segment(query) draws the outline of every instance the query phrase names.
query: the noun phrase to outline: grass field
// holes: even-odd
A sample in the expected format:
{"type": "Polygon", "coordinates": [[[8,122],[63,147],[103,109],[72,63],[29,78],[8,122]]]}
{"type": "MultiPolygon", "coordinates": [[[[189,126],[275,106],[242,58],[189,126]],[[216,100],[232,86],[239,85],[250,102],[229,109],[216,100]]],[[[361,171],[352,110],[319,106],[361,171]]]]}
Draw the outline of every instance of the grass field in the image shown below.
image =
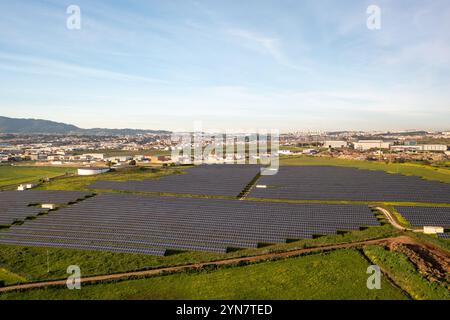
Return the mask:
{"type": "Polygon", "coordinates": [[[0,269],[0,283],[2,283],[4,285],[9,285],[18,283],[22,283],[27,281],[28,280],[24,278],[5,269],[1,268],[0,269]]]}
{"type": "Polygon", "coordinates": [[[99,175],[91,176],[75,176],[56,180],[40,185],[38,189],[49,190],[79,190],[88,191],[87,186],[88,186],[98,180],[111,181],[144,180],[145,179],[156,179],[166,175],[182,173],[182,169],[170,168],[149,168],[140,167],[123,170],[113,171],[99,175]]]}
{"type": "Polygon", "coordinates": [[[404,164],[389,163],[372,161],[366,161],[350,160],[322,157],[297,156],[295,157],[282,157],[280,160],[280,165],[328,165],[335,166],[354,167],[362,169],[375,170],[382,170],[391,173],[397,173],[405,175],[413,175],[421,177],[424,179],[440,181],[450,183],[450,170],[442,168],[438,168],[426,165],[404,163],[404,164]]]}
{"type": "Polygon", "coordinates": [[[450,300],[450,291],[442,284],[436,283],[432,283],[422,277],[405,255],[395,252],[389,251],[379,246],[368,246],[364,248],[364,252],[369,259],[387,273],[392,280],[410,295],[413,299],[422,300],[450,300]]]}
{"type": "Polygon", "coordinates": [[[51,248],[8,246],[1,246],[0,255],[0,267],[18,275],[29,281],[35,281],[63,279],[67,276],[66,271],[68,265],[79,265],[85,276],[106,274],[188,264],[192,263],[213,261],[236,257],[249,256],[274,252],[314,247],[338,243],[346,243],[371,239],[383,238],[399,234],[389,224],[381,227],[372,227],[362,231],[354,231],[341,235],[334,235],[311,239],[306,239],[286,244],[281,244],[255,249],[238,250],[225,254],[201,252],[184,252],[162,257],[146,255],[118,253],[99,251],[75,250],[51,248]],[[49,262],[50,272],[48,272],[47,257],[49,262]]]}
{"type": "Polygon", "coordinates": [[[63,175],[66,173],[74,173],[76,169],[70,168],[48,167],[41,167],[9,166],[0,166],[0,187],[2,187],[19,184],[21,183],[38,181],[40,179],[46,178],[50,178],[63,175]]]}
{"type": "Polygon", "coordinates": [[[80,290],[69,290],[65,288],[49,288],[2,294],[0,299],[244,299],[386,299],[406,299],[405,295],[399,290],[382,277],[382,285],[380,290],[370,290],[366,287],[368,262],[357,250],[344,250],[254,264],[238,267],[231,267],[209,271],[203,271],[192,273],[182,273],[143,279],[83,286],[80,290]]]}

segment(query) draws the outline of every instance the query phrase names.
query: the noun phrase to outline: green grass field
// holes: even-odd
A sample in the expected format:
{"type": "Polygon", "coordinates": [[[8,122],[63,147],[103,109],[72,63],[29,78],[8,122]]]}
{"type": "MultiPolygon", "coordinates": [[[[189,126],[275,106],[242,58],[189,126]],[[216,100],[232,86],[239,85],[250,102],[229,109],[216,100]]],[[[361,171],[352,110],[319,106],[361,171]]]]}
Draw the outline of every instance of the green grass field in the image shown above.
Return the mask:
{"type": "Polygon", "coordinates": [[[0,269],[0,282],[4,284],[4,285],[8,285],[26,282],[28,280],[24,278],[5,269],[1,268],[0,269]]]}
{"type": "Polygon", "coordinates": [[[139,167],[123,170],[113,171],[98,175],[92,176],[77,176],[60,179],[45,183],[39,186],[38,189],[47,190],[77,190],[88,191],[87,186],[88,186],[98,180],[113,181],[142,180],[147,179],[155,179],[172,174],[181,174],[183,170],[175,168],[150,168],[139,167]]]}
{"type": "Polygon", "coordinates": [[[413,175],[421,177],[424,179],[440,181],[450,183],[450,170],[426,165],[404,163],[404,164],[389,163],[372,161],[366,161],[350,160],[322,157],[296,156],[294,157],[282,157],[280,160],[280,165],[323,165],[351,167],[354,167],[362,169],[375,170],[382,170],[391,173],[397,173],[405,175],[413,175]]]}
{"type": "Polygon", "coordinates": [[[181,273],[144,279],[130,280],[119,282],[87,285],[78,290],[69,290],[65,288],[48,288],[1,294],[0,299],[244,299],[386,299],[406,299],[405,295],[382,276],[382,285],[380,290],[369,290],[366,285],[368,263],[357,250],[339,250],[334,252],[317,254],[254,264],[244,266],[223,268],[212,271],[203,271],[192,273],[181,273]]]}
{"type": "Polygon", "coordinates": [[[21,166],[0,166],[0,187],[3,187],[12,185],[16,185],[27,182],[34,182],[44,178],[50,178],[63,175],[66,173],[74,173],[76,170],[72,168],[50,167],[43,167],[21,166]]]}

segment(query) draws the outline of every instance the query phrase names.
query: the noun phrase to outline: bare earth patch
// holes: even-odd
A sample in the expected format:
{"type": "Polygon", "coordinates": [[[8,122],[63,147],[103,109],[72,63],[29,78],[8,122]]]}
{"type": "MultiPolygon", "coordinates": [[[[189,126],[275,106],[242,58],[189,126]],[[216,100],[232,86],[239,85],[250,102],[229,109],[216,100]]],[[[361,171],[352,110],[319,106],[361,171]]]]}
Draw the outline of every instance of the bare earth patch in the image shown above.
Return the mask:
{"type": "Polygon", "coordinates": [[[423,276],[431,282],[437,282],[445,284],[450,290],[450,256],[445,252],[434,247],[416,243],[405,239],[405,241],[392,241],[387,243],[387,247],[389,250],[401,253],[407,256],[421,274],[423,276]]]}

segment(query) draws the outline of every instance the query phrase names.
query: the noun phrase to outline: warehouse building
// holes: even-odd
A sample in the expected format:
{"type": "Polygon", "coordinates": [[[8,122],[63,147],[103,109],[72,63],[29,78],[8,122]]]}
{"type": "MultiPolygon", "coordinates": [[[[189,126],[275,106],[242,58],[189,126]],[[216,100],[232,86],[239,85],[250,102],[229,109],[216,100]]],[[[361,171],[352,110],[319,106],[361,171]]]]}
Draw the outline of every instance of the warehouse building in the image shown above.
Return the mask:
{"type": "Polygon", "coordinates": [[[355,150],[366,151],[372,149],[389,149],[391,145],[391,142],[386,142],[382,140],[361,140],[353,143],[354,147],[355,150]]]}
{"type": "Polygon", "coordinates": [[[348,145],[349,144],[345,141],[325,141],[323,146],[327,148],[333,149],[346,148],[348,145]]]}
{"type": "Polygon", "coordinates": [[[447,145],[433,144],[430,144],[426,145],[422,145],[422,151],[432,151],[443,152],[447,151],[447,145]]]}
{"type": "Polygon", "coordinates": [[[402,152],[406,151],[421,152],[446,152],[447,150],[447,145],[427,144],[429,145],[403,145],[391,146],[391,150],[394,151],[398,151],[402,152]]]}

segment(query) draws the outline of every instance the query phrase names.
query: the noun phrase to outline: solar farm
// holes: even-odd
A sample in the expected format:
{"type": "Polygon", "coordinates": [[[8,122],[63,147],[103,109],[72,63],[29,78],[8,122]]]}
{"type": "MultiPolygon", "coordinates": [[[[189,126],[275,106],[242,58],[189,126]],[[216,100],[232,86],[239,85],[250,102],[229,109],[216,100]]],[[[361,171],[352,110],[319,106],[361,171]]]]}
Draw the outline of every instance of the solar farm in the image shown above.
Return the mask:
{"type": "MultiPolygon", "coordinates": [[[[241,285],[249,290],[247,297],[253,297],[253,292],[267,292],[267,284],[274,283],[274,287],[293,292],[300,290],[297,280],[301,276],[312,280],[302,289],[305,297],[315,297],[318,291],[328,290],[327,297],[343,297],[334,291],[338,280],[347,293],[356,287],[347,280],[357,275],[363,280],[352,297],[364,297],[366,290],[367,267],[376,264],[389,271],[390,279],[405,279],[405,272],[411,272],[421,265],[419,260],[398,260],[400,255],[419,259],[431,256],[423,247],[417,247],[413,239],[415,232],[401,231],[389,218],[406,228],[428,226],[422,232],[442,232],[440,226],[444,227],[444,233],[418,236],[421,241],[433,236],[433,242],[448,248],[450,209],[447,193],[448,185],[409,176],[349,168],[316,166],[281,167],[275,176],[261,176],[261,167],[253,165],[204,165],[193,167],[178,167],[174,170],[133,168],[93,177],[71,177],[49,182],[33,190],[0,192],[0,300],[16,293],[14,287],[21,287],[16,297],[27,298],[28,294],[45,297],[52,290],[59,292],[57,287],[47,288],[53,281],[67,278],[67,266],[78,265],[82,271],[83,279],[96,278],[114,281],[106,291],[99,289],[99,299],[107,292],[134,297],[147,297],[135,291],[139,281],[146,283],[141,289],[148,293],[151,286],[152,298],[178,298],[180,290],[170,289],[170,283],[189,289],[189,298],[198,291],[198,276],[209,277],[220,273],[235,297],[242,297],[241,285]],[[31,284],[42,287],[43,291],[24,288],[31,284]],[[261,283],[261,287],[247,283],[246,278],[261,283]],[[178,276],[184,277],[191,285],[183,285],[178,276]],[[127,287],[120,288],[121,280],[127,280],[127,287]],[[240,281],[235,275],[247,272],[240,281]],[[142,275],[142,280],[134,280],[135,274],[142,275]],[[420,205],[405,200],[421,200],[420,205]],[[292,273],[292,278],[286,276],[286,270],[292,273]],[[396,268],[387,269],[392,262],[396,268]],[[337,276],[333,272],[337,269],[341,270],[337,276]],[[327,281],[327,274],[334,274],[327,281]],[[153,279],[158,285],[149,284],[153,279]],[[309,258],[311,263],[303,265],[309,258]]],[[[419,294],[426,291],[427,297],[446,297],[448,289],[430,288],[425,283],[419,294]]],[[[420,285],[421,279],[408,276],[409,282],[398,286],[403,289],[420,285]]],[[[215,298],[210,292],[224,292],[223,286],[204,291],[208,297],[215,298]]],[[[446,267],[446,256],[437,252],[440,266],[446,267]]],[[[102,284],[93,279],[92,290],[99,288],[102,284]]],[[[86,298],[87,286],[79,292],[81,298],[86,298]]],[[[389,297],[385,292],[377,291],[377,297],[389,297]]],[[[391,286],[387,279],[384,288],[391,286]]]]}
{"type": "Polygon", "coordinates": [[[191,194],[198,195],[237,197],[241,192],[252,180],[260,171],[260,167],[256,165],[204,165],[202,166],[192,167],[185,170],[185,174],[173,175],[156,180],[130,181],[123,182],[107,181],[99,181],[89,186],[91,189],[110,190],[133,191],[156,193],[191,194]]]}
{"type": "MultiPolygon", "coordinates": [[[[0,225],[9,226],[0,232],[0,244],[95,250],[145,254],[161,256],[178,251],[199,251],[225,253],[232,249],[257,248],[263,245],[284,243],[298,239],[305,239],[359,229],[363,227],[380,226],[379,222],[367,204],[292,203],[280,201],[253,201],[233,199],[242,193],[252,183],[268,185],[266,189],[252,187],[250,197],[259,198],[318,200],[358,200],[367,201],[387,199],[398,201],[448,201],[444,189],[450,186],[436,182],[425,181],[415,177],[387,174],[383,172],[334,167],[281,167],[277,175],[259,177],[260,167],[255,165],[211,165],[187,168],[186,173],[139,181],[98,181],[88,187],[92,190],[115,190],[121,192],[100,192],[96,194],[78,191],[10,191],[1,193],[0,225]],[[207,198],[131,194],[137,192],[203,195],[211,196],[207,198]],[[37,204],[60,204],[58,210],[46,210],[37,204]]],[[[399,211],[413,225],[435,224],[448,226],[450,218],[449,208],[399,207],[399,211]]]]}
{"type": "Polygon", "coordinates": [[[363,205],[338,205],[250,202],[234,200],[139,196],[123,194],[101,194],[20,225],[13,226],[0,234],[0,243],[9,244],[107,250],[158,255],[164,255],[167,250],[207,251],[225,253],[230,248],[257,248],[260,244],[285,243],[290,239],[311,238],[315,235],[335,234],[340,230],[357,230],[363,226],[375,226],[380,224],[369,208],[363,205]]]}
{"type": "Polygon", "coordinates": [[[307,200],[334,200],[412,202],[450,203],[450,184],[436,181],[427,181],[415,176],[406,176],[398,174],[391,174],[381,171],[360,170],[355,168],[323,166],[287,166],[280,168],[277,175],[263,176],[258,180],[258,184],[266,186],[266,188],[253,188],[249,196],[255,198],[278,199],[307,200]]]}

